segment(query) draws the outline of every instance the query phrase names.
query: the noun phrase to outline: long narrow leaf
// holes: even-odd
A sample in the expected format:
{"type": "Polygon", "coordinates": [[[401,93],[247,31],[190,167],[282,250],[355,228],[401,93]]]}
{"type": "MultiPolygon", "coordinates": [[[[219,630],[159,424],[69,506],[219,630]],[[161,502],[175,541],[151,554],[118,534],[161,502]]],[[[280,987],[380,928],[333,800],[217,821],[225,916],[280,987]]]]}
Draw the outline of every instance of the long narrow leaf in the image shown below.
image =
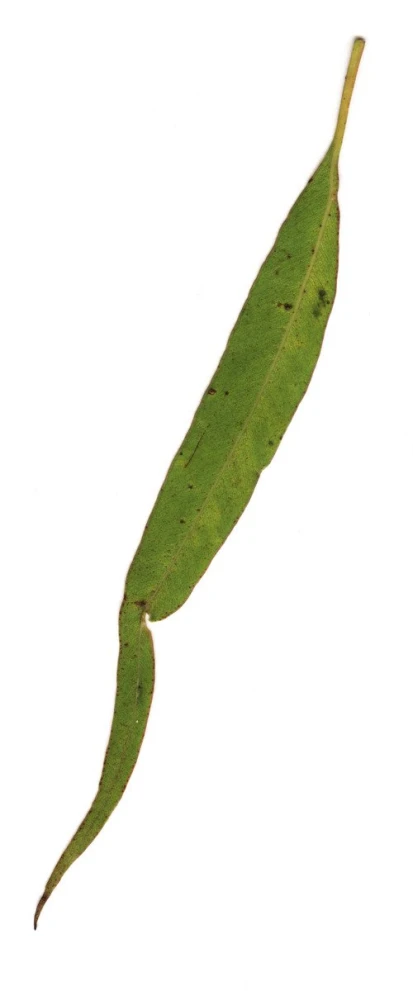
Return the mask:
{"type": "Polygon", "coordinates": [[[146,615],[153,621],[167,617],[183,604],[236,523],[249,500],[262,470],[269,464],[309,384],[320,350],[336,292],[339,224],[338,191],[338,161],[353,87],[365,41],[354,40],[333,140],[322,161],[293,206],[255,280],[231,334],[221,361],[205,392],[188,431],[171,464],[127,576],[120,618],[120,647],[115,711],[101,779],[92,806],[54,869],[36,909],[35,928],[43,906],[67,869],[95,838],[120,799],[138,757],[148,717],[154,686],[154,660],[151,635],[146,626],[146,615]]]}

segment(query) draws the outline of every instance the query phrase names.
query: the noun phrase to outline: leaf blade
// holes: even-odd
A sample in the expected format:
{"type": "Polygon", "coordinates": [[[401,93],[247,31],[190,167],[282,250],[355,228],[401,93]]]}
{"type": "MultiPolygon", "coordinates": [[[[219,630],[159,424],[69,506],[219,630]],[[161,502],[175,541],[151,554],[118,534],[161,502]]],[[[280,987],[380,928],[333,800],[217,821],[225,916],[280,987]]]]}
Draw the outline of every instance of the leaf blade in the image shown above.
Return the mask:
{"type": "Polygon", "coordinates": [[[182,605],[234,526],[252,494],[261,472],[270,462],[287,427],[307,388],[318,357],[336,286],[338,245],[338,211],[331,183],[332,153],[330,149],[308,185],[295,203],[257,277],[236,323],[218,367],[196,412],[190,428],[171,465],[128,576],[135,594],[145,599],[149,617],[154,621],[164,618],[182,605]],[[312,208],[312,223],[305,228],[301,218],[308,213],[309,201],[312,208]],[[331,254],[332,244],[334,265],[325,273],[324,257],[331,254]],[[264,325],[266,330],[265,339],[260,331],[264,325]]]}

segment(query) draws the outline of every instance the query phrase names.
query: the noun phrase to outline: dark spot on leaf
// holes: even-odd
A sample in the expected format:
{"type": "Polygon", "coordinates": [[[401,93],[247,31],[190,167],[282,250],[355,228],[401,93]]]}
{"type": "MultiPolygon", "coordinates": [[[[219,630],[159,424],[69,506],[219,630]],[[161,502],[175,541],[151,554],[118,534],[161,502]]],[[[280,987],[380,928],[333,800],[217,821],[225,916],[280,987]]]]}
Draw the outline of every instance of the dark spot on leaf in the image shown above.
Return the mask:
{"type": "Polygon", "coordinates": [[[146,600],[139,600],[134,603],[138,608],[142,608],[146,606],[146,600]]]}
{"type": "Polygon", "coordinates": [[[185,523],[185,519],[183,518],[181,518],[180,521],[181,524],[184,524],[185,523]]]}
{"type": "Polygon", "coordinates": [[[211,387],[208,391],[208,395],[215,395],[217,390],[211,387]]]}
{"type": "Polygon", "coordinates": [[[313,312],[314,316],[319,316],[321,312],[322,308],[329,305],[330,301],[327,297],[327,291],[323,288],[318,289],[318,300],[319,300],[318,304],[314,307],[313,312]]]}
{"type": "Polygon", "coordinates": [[[191,483],[189,484],[188,485],[188,489],[193,489],[193,484],[191,483]]]}
{"type": "Polygon", "coordinates": [[[224,393],[227,397],[229,395],[229,391],[227,390],[226,389],[224,393]]]}
{"type": "Polygon", "coordinates": [[[308,184],[312,183],[314,176],[311,176],[308,181],[308,184]]]}
{"type": "Polygon", "coordinates": [[[272,446],[274,445],[274,442],[271,438],[268,442],[269,445],[272,446]]]}
{"type": "Polygon", "coordinates": [[[287,253],[287,259],[291,259],[291,257],[292,257],[290,253],[287,253]]]}

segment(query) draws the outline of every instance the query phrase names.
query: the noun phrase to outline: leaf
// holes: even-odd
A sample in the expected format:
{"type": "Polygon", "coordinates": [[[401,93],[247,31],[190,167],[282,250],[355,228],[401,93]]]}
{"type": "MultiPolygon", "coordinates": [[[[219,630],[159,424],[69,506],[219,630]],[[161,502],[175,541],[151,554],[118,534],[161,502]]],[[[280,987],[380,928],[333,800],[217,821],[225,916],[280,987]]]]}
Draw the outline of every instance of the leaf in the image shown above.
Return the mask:
{"type": "Polygon", "coordinates": [[[172,462],[127,575],[119,622],[120,644],[115,711],[101,779],[92,806],[55,867],[36,909],[35,927],[44,904],[68,868],[96,837],[121,797],[137,759],[148,718],[154,686],[154,660],[151,636],[144,617],[159,621],[177,610],[187,598],[234,526],[250,498],[262,470],[269,464],[308,386],[318,358],[336,290],[338,258],[338,162],[351,96],[365,41],[357,37],[353,45],[333,140],[323,160],[294,204],[256,278],[235,325],[217,369],[206,390],[187,433],[172,462]]]}

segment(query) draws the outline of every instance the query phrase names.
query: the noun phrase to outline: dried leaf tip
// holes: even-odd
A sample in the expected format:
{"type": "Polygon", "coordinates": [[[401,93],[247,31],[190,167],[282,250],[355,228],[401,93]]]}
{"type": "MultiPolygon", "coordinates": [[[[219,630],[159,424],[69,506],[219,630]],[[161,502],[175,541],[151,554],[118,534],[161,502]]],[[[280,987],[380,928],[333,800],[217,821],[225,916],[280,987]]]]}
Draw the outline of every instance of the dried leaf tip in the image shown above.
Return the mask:
{"type": "Polygon", "coordinates": [[[49,896],[45,894],[43,894],[38,903],[34,917],[34,930],[38,929],[37,928],[38,920],[42,910],[44,906],[47,901],[49,896]]]}

